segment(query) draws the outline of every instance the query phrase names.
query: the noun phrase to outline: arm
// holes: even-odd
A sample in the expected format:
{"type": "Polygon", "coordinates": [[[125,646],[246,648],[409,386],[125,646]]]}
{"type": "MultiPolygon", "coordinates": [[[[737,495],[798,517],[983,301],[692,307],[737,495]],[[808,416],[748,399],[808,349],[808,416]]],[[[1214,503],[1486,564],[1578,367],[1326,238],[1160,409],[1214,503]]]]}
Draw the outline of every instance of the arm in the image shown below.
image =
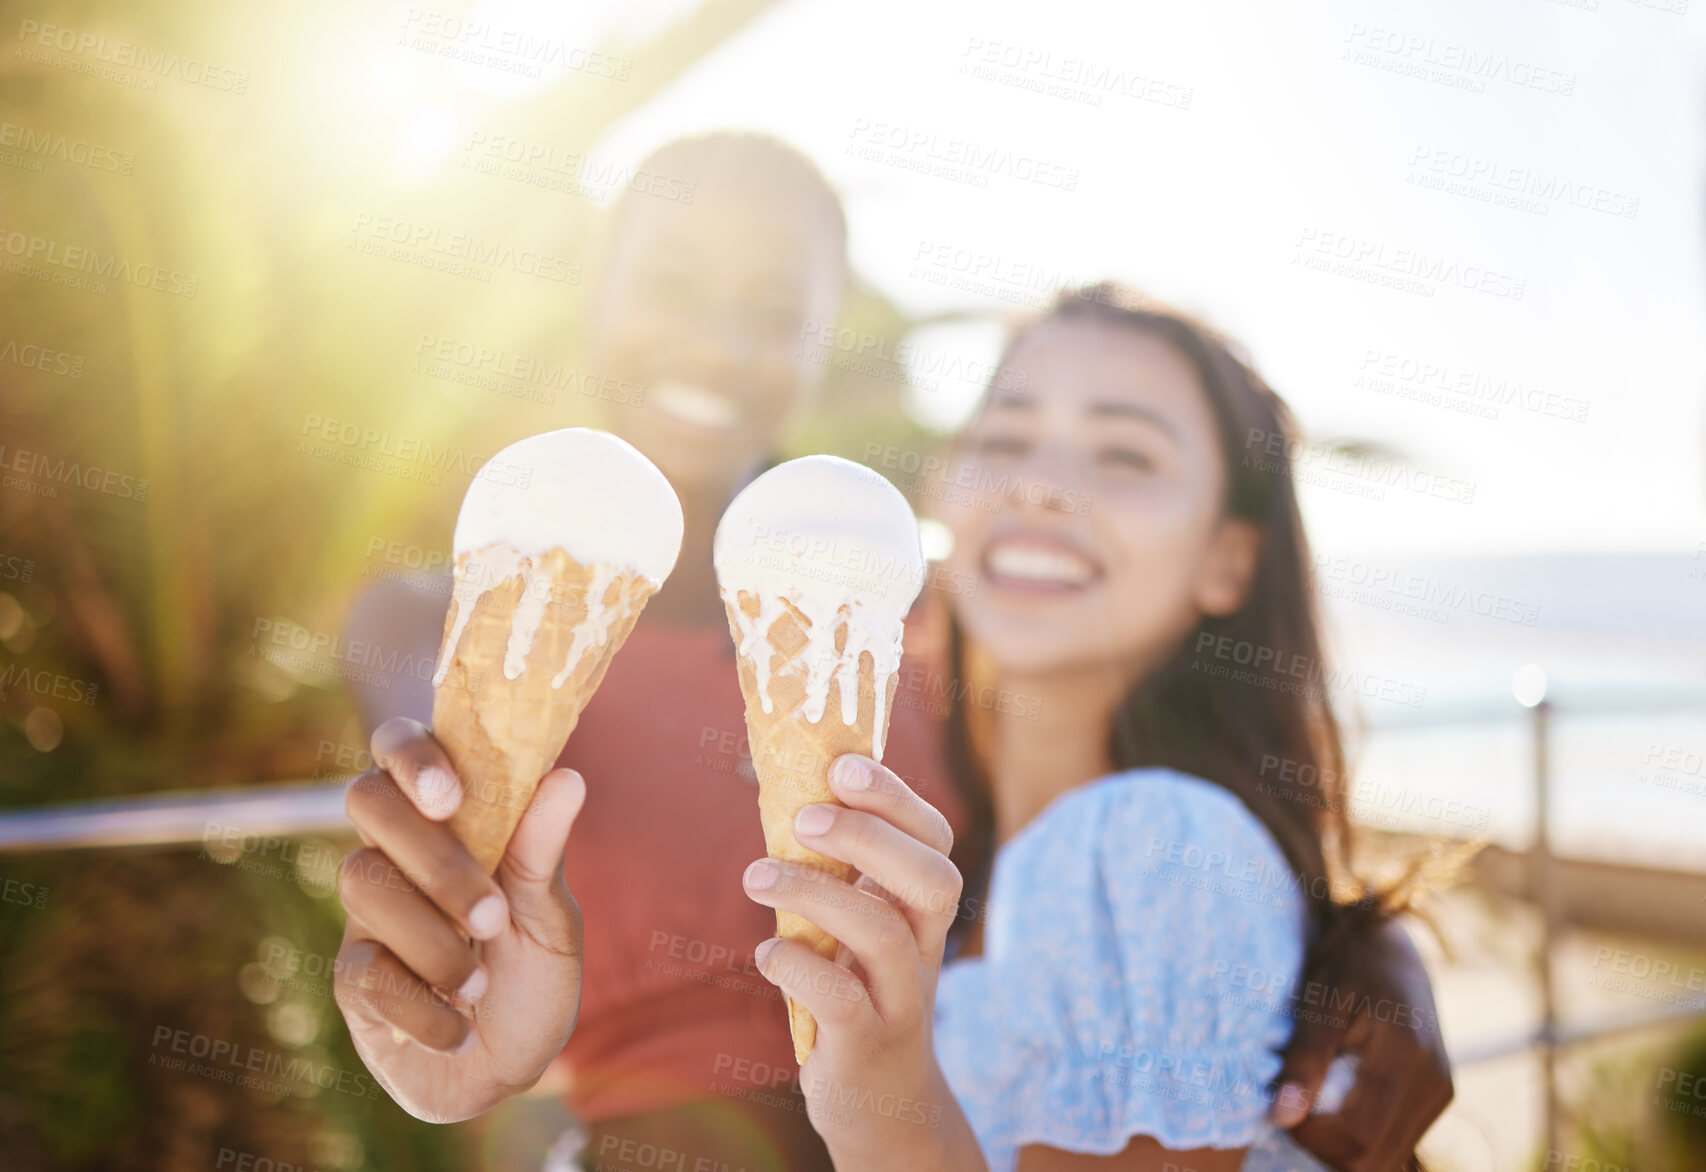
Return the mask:
{"type": "MultiPolygon", "coordinates": [[[[862,756],[840,757],[829,778],[836,796],[849,808],[809,807],[795,828],[802,845],[853,865],[862,875],[852,886],[809,867],[767,860],[748,868],[746,889],[755,901],[803,915],[843,942],[838,964],[791,940],[759,947],[760,972],[813,1012],[818,1021],[818,1040],[800,1073],[813,1124],[824,1137],[840,1172],[880,1169],[956,1172],[986,1168],[981,1148],[935,1060],[931,1030],[944,942],[959,901],[961,878],[947,858],[953,838],[944,818],[887,769],[862,756]],[[807,821],[808,812],[828,810],[828,823],[807,821]],[[757,879],[767,866],[775,872],[772,880],[757,879]]],[[[1021,1172],[1157,1172],[1187,1168],[1195,1172],[1236,1172],[1246,1149],[1171,1150],[1140,1136],[1110,1157],[1076,1154],[1033,1145],[1020,1151],[1021,1172]]]]}
{"type": "Polygon", "coordinates": [[[823,1137],[840,1172],[866,1169],[903,1172],[972,1172],[986,1167],[979,1145],[935,1060],[931,1034],[936,988],[946,936],[957,909],[962,880],[947,856],[952,836],[945,819],[894,774],[864,756],[839,757],[830,772],[830,785],[845,808],[820,804],[801,811],[795,831],[803,845],[856,866],[862,877],[852,885],[809,866],[765,859],[746,870],[745,889],[759,904],[800,913],[843,942],[836,964],[795,940],[771,940],[760,945],[755,954],[761,973],[812,1012],[818,1023],[817,1041],[799,1074],[812,1124],[823,1137]]]}
{"type": "Polygon", "coordinates": [[[1347,1011],[1303,1015],[1285,1053],[1273,1118],[1281,1126],[1294,1128],[1293,1139],[1340,1172],[1387,1172],[1404,1167],[1418,1141],[1450,1103],[1455,1093],[1427,972],[1403,927],[1393,920],[1366,937],[1343,945],[1313,966],[1302,992],[1326,1006],[1345,1005],[1347,1011]],[[1343,1052],[1360,1056],[1356,1080],[1338,1113],[1308,1115],[1333,1060],[1343,1052]]]}
{"type": "Polygon", "coordinates": [[[1114,1155],[1102,1156],[1068,1152],[1037,1146],[1028,1146],[1020,1150],[1017,1166],[1018,1172],[1237,1172],[1243,1165],[1247,1149],[1222,1149],[1206,1148],[1187,1151],[1169,1151],[1150,1137],[1140,1136],[1133,1138],[1125,1150],[1114,1155]]]}

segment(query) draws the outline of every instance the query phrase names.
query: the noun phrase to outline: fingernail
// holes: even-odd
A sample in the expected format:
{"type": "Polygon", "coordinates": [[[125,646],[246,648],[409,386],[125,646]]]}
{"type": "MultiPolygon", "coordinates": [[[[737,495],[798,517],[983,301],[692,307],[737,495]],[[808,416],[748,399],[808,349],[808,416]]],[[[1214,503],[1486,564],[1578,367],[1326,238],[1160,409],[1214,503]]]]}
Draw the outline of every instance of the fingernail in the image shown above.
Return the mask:
{"type": "Polygon", "coordinates": [[[469,913],[468,920],[470,931],[477,939],[489,939],[499,934],[507,924],[508,916],[503,897],[496,895],[488,895],[475,904],[469,913]]]}
{"type": "Polygon", "coordinates": [[[490,982],[485,969],[476,967],[458,990],[458,995],[464,1000],[470,1002],[476,1001],[486,990],[490,982]]]}
{"type": "Polygon", "coordinates": [[[796,815],[795,826],[797,833],[810,836],[823,834],[833,825],[835,818],[835,808],[825,804],[815,804],[804,808],[796,815]]]}
{"type": "Polygon", "coordinates": [[[424,766],[416,773],[416,788],[423,813],[436,817],[447,817],[454,812],[459,798],[458,786],[454,778],[440,766],[424,766]]]}
{"type": "Polygon", "coordinates": [[[774,937],[760,943],[755,949],[754,959],[756,964],[761,965],[765,959],[782,942],[779,937],[774,937]]]}
{"type": "Polygon", "coordinates": [[[831,765],[831,780],[849,790],[862,790],[870,788],[871,780],[870,770],[866,762],[858,756],[849,754],[837,758],[831,765]]]}
{"type": "Polygon", "coordinates": [[[780,876],[780,869],[767,858],[753,862],[747,869],[744,878],[745,885],[749,890],[762,891],[773,887],[780,876]]]}

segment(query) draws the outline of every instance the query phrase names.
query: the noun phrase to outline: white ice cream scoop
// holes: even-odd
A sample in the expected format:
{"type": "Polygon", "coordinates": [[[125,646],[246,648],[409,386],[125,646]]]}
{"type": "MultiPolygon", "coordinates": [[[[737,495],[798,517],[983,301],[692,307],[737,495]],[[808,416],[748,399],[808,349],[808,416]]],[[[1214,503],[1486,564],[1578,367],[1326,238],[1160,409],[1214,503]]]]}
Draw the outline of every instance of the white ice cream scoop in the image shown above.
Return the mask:
{"type": "Polygon", "coordinates": [[[792,660],[806,674],[806,720],[821,720],[831,683],[839,677],[843,723],[857,721],[859,659],[863,652],[871,653],[876,671],[878,754],[886,722],[881,711],[889,680],[899,668],[904,620],[923,583],[925,568],[917,521],[902,494],[877,472],[836,456],[813,455],[781,464],[752,481],[728,506],[714,540],[714,561],[723,597],[740,626],[740,652],[755,662],[763,711],[771,711],[768,689],[769,655],[754,654],[785,607],[790,605],[810,622],[808,649],[792,660]],[[759,616],[747,616],[738,604],[742,592],[757,599],[759,616]],[[845,626],[846,641],[836,650],[836,632],[845,626]]]}

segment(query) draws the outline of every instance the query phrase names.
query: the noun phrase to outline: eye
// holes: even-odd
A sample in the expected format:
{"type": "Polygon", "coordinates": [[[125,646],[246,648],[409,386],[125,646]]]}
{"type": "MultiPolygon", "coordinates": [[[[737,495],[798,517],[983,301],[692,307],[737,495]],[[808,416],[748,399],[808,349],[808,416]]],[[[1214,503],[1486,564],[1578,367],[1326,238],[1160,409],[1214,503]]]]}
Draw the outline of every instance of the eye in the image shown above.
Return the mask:
{"type": "Polygon", "coordinates": [[[1154,470],[1155,462],[1145,453],[1132,448],[1120,447],[1110,447],[1099,450],[1096,454],[1097,462],[1103,466],[1123,471],[1145,472],[1154,470]]]}
{"type": "Polygon", "coordinates": [[[674,308],[689,307],[696,302],[696,291],[692,288],[692,275],[680,269],[663,266],[654,266],[646,271],[642,278],[642,287],[647,297],[657,305],[674,308]]]}
{"type": "Polygon", "coordinates": [[[800,332],[804,317],[796,302],[778,299],[765,302],[750,312],[750,319],[762,330],[772,335],[792,337],[800,332]]]}
{"type": "Polygon", "coordinates": [[[970,445],[976,454],[988,458],[1017,457],[1023,455],[1027,448],[1027,441],[1015,436],[995,434],[979,437],[970,445]]]}

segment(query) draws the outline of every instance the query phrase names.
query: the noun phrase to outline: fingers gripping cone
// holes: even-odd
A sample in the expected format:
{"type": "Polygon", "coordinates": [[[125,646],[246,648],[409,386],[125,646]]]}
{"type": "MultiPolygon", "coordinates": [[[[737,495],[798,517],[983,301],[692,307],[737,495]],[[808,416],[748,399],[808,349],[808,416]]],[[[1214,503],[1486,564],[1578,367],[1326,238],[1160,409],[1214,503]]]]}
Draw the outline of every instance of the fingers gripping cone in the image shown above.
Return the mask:
{"type": "MultiPolygon", "coordinates": [[[[836,802],[827,780],[830,763],[845,753],[861,753],[880,760],[897,680],[904,617],[922,582],[923,568],[915,519],[897,489],[868,469],[833,457],[815,456],[780,465],[752,483],[730,506],[716,536],[717,570],[734,641],[768,856],[808,864],[847,881],[854,877],[851,866],[800,846],[793,833],[794,818],[805,805],[836,802]]],[[[778,910],[778,936],[804,943],[826,959],[834,960],[839,942],[797,914],[778,910]]],[[[789,1020],[797,1060],[804,1063],[815,1043],[816,1023],[808,1011],[789,998],[789,1020]]]]}
{"type": "Polygon", "coordinates": [[[449,825],[487,871],[495,871],[545,772],[549,771],[648,599],[673,567],[683,527],[679,504],[666,480],[642,455],[615,437],[586,429],[566,429],[521,440],[489,460],[464,500],[456,531],[455,584],[434,684],[433,731],[465,786],[462,802],[449,825]]]}
{"type": "MultiPolygon", "coordinates": [[[[753,766],[758,779],[760,814],[769,857],[809,864],[844,880],[853,880],[853,867],[800,846],[793,833],[794,818],[806,805],[836,801],[827,781],[828,767],[839,755],[857,753],[880,758],[882,731],[876,728],[875,665],[870,654],[862,655],[856,683],[859,717],[849,726],[837,715],[812,721],[806,716],[809,667],[800,660],[810,646],[810,621],[792,607],[784,607],[751,652],[740,654],[738,662],[753,766]],[[762,657],[768,657],[770,712],[765,712],[758,688],[762,657]]],[[[777,911],[778,936],[803,942],[827,959],[835,960],[839,941],[796,913],[777,911]]],[[[816,1022],[808,1012],[790,997],[787,1010],[798,1062],[804,1062],[815,1042],[816,1022]]],[[[738,640],[743,626],[751,630],[764,607],[754,595],[742,593],[740,602],[730,609],[731,628],[738,640]]],[[[842,681],[839,676],[831,685],[826,710],[838,714],[842,681]]],[[[898,680],[889,675],[882,712],[887,713],[898,680]]]]}

